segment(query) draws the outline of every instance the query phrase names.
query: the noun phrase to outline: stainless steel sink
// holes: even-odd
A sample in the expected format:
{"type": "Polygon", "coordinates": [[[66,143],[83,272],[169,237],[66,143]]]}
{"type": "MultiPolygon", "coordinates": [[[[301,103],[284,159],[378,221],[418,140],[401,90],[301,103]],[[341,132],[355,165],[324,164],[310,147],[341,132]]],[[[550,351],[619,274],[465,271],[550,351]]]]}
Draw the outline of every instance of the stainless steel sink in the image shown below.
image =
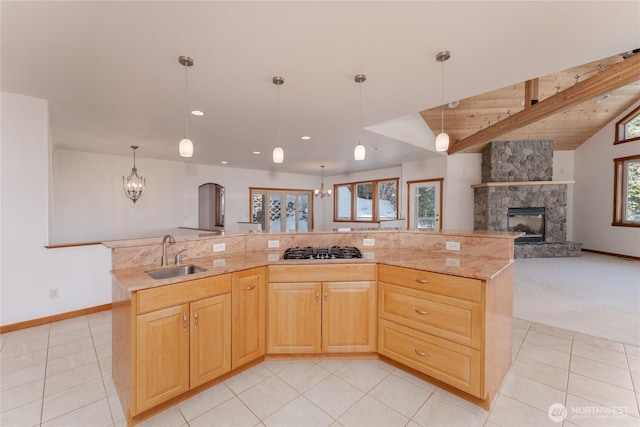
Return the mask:
{"type": "Polygon", "coordinates": [[[154,270],[146,271],[146,274],[155,279],[164,279],[189,275],[206,271],[205,269],[194,265],[181,265],[173,267],[158,269],[154,270]]]}

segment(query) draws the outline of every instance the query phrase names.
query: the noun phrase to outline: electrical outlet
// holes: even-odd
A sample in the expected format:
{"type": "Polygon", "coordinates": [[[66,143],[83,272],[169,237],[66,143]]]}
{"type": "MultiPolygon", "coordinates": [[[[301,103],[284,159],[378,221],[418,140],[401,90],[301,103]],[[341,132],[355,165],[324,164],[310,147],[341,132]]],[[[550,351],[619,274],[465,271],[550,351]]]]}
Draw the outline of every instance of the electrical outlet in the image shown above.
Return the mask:
{"type": "Polygon", "coordinates": [[[217,243],[213,245],[213,251],[216,252],[221,252],[226,250],[226,244],[224,243],[217,243]]]}
{"type": "Polygon", "coordinates": [[[268,248],[279,248],[279,240],[268,240],[268,248]]]}
{"type": "Polygon", "coordinates": [[[456,242],[448,241],[446,243],[446,250],[456,251],[460,251],[460,242],[456,242]]]}
{"type": "Polygon", "coordinates": [[[375,246],[375,239],[373,238],[364,238],[363,241],[363,246],[369,246],[367,247],[375,246]]]}
{"type": "Polygon", "coordinates": [[[59,296],[59,290],[56,288],[51,288],[50,291],[50,298],[53,299],[58,298],[59,296]]]}

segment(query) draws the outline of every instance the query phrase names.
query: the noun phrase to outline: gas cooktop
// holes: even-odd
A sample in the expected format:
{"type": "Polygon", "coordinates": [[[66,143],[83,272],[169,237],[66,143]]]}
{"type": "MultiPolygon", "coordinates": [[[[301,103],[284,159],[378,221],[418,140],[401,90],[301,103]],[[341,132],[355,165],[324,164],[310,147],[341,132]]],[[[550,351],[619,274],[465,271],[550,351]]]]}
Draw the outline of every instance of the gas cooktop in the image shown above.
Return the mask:
{"type": "Polygon", "coordinates": [[[284,259],[316,259],[320,260],[329,259],[345,259],[362,258],[362,253],[358,248],[350,246],[315,247],[308,246],[306,247],[294,247],[286,249],[283,256],[284,259]]]}

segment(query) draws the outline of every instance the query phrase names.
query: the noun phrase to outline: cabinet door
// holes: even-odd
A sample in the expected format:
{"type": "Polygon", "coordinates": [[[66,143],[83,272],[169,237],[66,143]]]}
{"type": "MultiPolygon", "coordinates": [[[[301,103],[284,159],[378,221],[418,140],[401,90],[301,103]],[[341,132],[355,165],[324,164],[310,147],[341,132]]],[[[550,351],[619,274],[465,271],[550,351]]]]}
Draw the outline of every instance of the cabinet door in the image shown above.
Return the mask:
{"type": "Polygon", "coordinates": [[[376,329],[377,311],[375,281],[362,281],[360,282],[323,282],[322,335],[322,346],[324,352],[376,352],[377,333],[376,329]]]}
{"type": "Polygon", "coordinates": [[[136,405],[132,413],[139,413],[183,393],[189,389],[189,351],[188,304],[181,305],[162,309],[137,316],[137,335],[138,339],[136,359],[137,389],[133,389],[136,405]]]}
{"type": "Polygon", "coordinates": [[[190,304],[191,319],[190,344],[190,388],[194,388],[231,370],[231,293],[196,301],[190,304]]]}
{"type": "Polygon", "coordinates": [[[246,363],[265,355],[265,298],[266,294],[265,271],[263,267],[233,273],[232,279],[232,368],[234,369],[246,363]]]}
{"type": "Polygon", "coordinates": [[[321,349],[321,283],[317,282],[303,283],[270,283],[268,287],[267,304],[268,309],[267,324],[267,352],[276,354],[283,353],[319,353],[321,349]]]}

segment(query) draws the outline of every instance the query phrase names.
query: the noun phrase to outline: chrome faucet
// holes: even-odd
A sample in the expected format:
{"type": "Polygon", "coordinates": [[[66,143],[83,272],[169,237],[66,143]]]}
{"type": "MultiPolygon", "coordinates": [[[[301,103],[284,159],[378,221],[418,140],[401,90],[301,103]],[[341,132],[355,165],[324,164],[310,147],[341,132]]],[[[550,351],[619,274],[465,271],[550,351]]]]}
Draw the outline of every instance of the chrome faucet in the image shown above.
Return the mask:
{"type": "Polygon", "coordinates": [[[161,266],[168,266],[168,261],[166,255],[166,249],[167,243],[171,244],[176,242],[173,236],[169,234],[165,235],[162,241],[162,251],[161,266]]]}

